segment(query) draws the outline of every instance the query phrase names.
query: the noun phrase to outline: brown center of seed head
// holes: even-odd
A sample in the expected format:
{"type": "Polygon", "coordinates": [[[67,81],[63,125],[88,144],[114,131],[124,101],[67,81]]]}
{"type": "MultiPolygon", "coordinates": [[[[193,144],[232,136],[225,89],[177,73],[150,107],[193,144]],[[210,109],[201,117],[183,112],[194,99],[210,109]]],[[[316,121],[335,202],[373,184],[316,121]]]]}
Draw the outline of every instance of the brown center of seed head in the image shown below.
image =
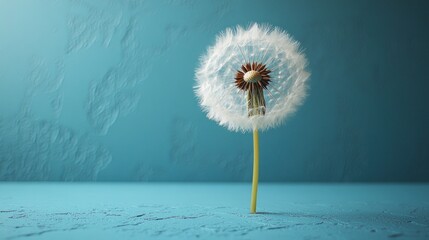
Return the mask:
{"type": "Polygon", "coordinates": [[[254,83],[255,83],[259,82],[262,78],[261,74],[257,71],[253,70],[246,72],[243,77],[243,80],[247,82],[254,83]]]}
{"type": "Polygon", "coordinates": [[[252,63],[246,63],[242,65],[240,70],[237,70],[235,77],[235,83],[236,87],[243,91],[247,92],[247,102],[248,116],[265,115],[265,100],[263,90],[266,89],[266,91],[270,81],[270,76],[269,74],[271,71],[267,69],[265,64],[254,62],[252,63]]]}

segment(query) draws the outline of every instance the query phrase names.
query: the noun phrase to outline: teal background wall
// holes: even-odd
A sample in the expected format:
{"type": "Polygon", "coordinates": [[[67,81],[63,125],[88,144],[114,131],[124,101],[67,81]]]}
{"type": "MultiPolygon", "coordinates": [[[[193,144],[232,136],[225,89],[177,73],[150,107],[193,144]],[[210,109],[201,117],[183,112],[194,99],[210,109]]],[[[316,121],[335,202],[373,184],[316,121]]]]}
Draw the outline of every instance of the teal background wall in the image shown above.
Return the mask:
{"type": "Polygon", "coordinates": [[[203,1],[181,0],[161,1],[96,1],[0,0],[0,180],[113,181],[250,181],[252,166],[252,135],[229,132],[206,118],[200,109],[193,92],[194,72],[199,58],[214,41],[216,34],[228,27],[256,22],[268,23],[285,29],[301,43],[310,63],[310,94],[305,103],[285,125],[261,134],[261,181],[429,181],[429,123],[427,61],[429,54],[428,5],[421,1],[203,1]]]}

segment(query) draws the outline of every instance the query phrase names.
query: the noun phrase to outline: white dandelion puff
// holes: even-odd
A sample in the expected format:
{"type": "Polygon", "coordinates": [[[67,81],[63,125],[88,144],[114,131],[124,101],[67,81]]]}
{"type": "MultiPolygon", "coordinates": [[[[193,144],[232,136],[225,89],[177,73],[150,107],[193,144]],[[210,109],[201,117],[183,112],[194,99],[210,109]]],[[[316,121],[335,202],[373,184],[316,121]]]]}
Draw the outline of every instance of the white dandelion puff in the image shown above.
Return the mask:
{"type": "Polygon", "coordinates": [[[307,89],[307,81],[310,75],[306,70],[307,60],[300,50],[299,43],[294,40],[283,30],[266,25],[255,24],[247,28],[238,26],[234,29],[229,28],[217,36],[215,44],[209,48],[207,52],[201,59],[201,63],[196,72],[196,82],[195,91],[203,110],[207,113],[207,117],[215,121],[233,131],[251,131],[256,128],[260,130],[265,130],[279,125],[301,105],[306,95],[307,89]]]}
{"type": "Polygon", "coordinates": [[[299,48],[299,43],[293,40],[285,31],[266,25],[254,24],[247,28],[243,28],[239,26],[234,29],[227,29],[217,37],[216,42],[201,59],[201,64],[196,71],[196,82],[195,91],[203,110],[207,113],[207,117],[215,121],[233,131],[253,131],[253,139],[254,155],[252,191],[250,213],[256,213],[256,205],[259,171],[259,140],[258,129],[265,130],[279,125],[301,105],[306,95],[307,87],[306,83],[310,74],[306,71],[307,61],[299,48]]]}

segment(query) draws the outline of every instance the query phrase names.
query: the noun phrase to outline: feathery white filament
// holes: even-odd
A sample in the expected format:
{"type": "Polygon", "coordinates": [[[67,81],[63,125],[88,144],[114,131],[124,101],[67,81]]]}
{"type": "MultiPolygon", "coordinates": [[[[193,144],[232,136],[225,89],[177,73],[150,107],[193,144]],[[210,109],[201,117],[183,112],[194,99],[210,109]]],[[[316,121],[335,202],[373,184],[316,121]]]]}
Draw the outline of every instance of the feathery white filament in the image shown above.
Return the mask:
{"type": "MultiPolygon", "coordinates": [[[[216,42],[201,59],[200,65],[196,71],[196,80],[195,91],[203,110],[207,113],[207,117],[216,121],[221,125],[233,131],[251,131],[256,127],[262,131],[279,125],[301,105],[306,95],[307,88],[306,84],[310,74],[306,71],[307,61],[305,57],[299,50],[299,43],[293,40],[285,31],[266,25],[260,25],[255,23],[246,29],[238,26],[234,29],[229,28],[217,36],[216,42]],[[271,82],[264,91],[266,98],[266,115],[248,117],[246,94],[239,90],[234,84],[234,77],[236,72],[244,63],[258,62],[266,65],[267,69],[271,70],[271,82]]],[[[250,72],[243,78],[256,83],[262,77],[250,72]]]]}

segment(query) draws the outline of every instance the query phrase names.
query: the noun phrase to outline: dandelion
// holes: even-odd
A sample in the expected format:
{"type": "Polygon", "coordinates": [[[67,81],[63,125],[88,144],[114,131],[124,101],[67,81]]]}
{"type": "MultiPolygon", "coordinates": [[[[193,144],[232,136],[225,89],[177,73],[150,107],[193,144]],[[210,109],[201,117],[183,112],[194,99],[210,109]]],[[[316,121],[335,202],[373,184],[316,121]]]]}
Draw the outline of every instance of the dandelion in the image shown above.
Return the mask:
{"type": "Polygon", "coordinates": [[[306,71],[307,61],[299,48],[299,43],[295,41],[283,30],[266,25],[255,24],[245,28],[238,26],[234,29],[228,28],[218,36],[214,45],[208,49],[206,54],[201,58],[201,63],[196,72],[196,82],[195,91],[202,109],[207,113],[207,117],[215,121],[231,130],[244,132],[253,131],[254,149],[254,160],[251,205],[251,213],[256,213],[256,202],[258,179],[259,153],[259,141],[258,130],[265,130],[278,126],[301,105],[306,95],[307,87],[306,83],[310,74],[306,71]]]}

